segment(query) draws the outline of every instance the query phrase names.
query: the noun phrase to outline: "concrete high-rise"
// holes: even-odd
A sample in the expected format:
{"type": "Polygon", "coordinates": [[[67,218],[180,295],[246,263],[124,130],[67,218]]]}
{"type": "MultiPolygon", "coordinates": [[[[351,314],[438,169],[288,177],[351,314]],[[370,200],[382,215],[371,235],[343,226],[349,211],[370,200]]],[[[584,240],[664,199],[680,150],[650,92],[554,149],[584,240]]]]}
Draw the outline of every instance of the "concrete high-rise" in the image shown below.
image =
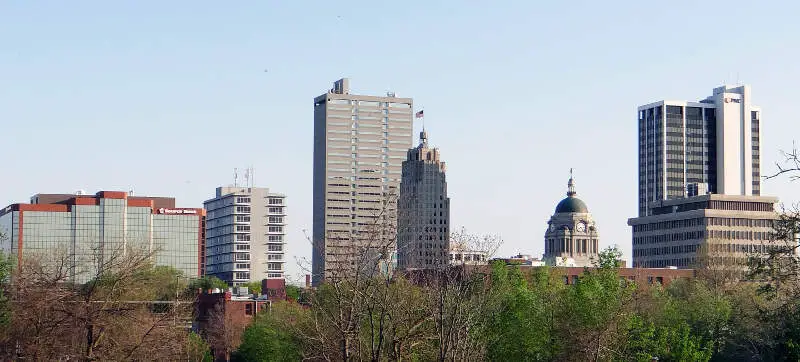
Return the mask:
{"type": "Polygon", "coordinates": [[[775,211],[776,198],[760,196],[760,109],[752,105],[750,87],[745,85],[735,87],[725,86],[714,88],[712,96],[698,102],[662,101],[639,107],[638,113],[639,133],[639,217],[628,220],[633,232],[633,267],[692,267],[699,262],[701,256],[728,264],[743,265],[750,254],[763,252],[772,241],[770,231],[778,215],[775,211]]]}
{"type": "Polygon", "coordinates": [[[447,195],[446,168],[445,162],[441,161],[438,148],[429,148],[427,133],[423,130],[420,134],[420,145],[407,151],[407,159],[402,164],[402,180],[400,184],[400,196],[398,206],[397,259],[399,269],[433,268],[448,264],[450,245],[449,234],[450,200],[447,195]]]}
{"type": "Polygon", "coordinates": [[[349,80],[345,78],[335,82],[332,89],[314,99],[313,239],[312,271],[313,284],[317,285],[338,268],[345,268],[352,263],[352,258],[364,244],[393,245],[396,234],[396,202],[401,176],[401,166],[408,150],[412,146],[413,104],[412,98],[398,98],[392,93],[382,96],[355,95],[350,93],[349,80]],[[383,230],[377,236],[374,231],[376,225],[381,225],[383,230]]]}
{"type": "Polygon", "coordinates": [[[284,279],[286,223],[286,195],[270,192],[269,188],[245,187],[218,187],[214,198],[203,202],[207,212],[206,275],[215,276],[233,286],[240,285],[251,281],[260,282],[264,279],[284,279]]]}
{"type": "Polygon", "coordinates": [[[665,100],[644,105],[638,108],[639,149],[639,216],[649,215],[649,204],[663,200],[677,199],[707,193],[734,195],[760,195],[760,109],[751,104],[751,93],[748,85],[734,87],[724,86],[715,88],[711,96],[698,102],[676,101],[665,100]]]}

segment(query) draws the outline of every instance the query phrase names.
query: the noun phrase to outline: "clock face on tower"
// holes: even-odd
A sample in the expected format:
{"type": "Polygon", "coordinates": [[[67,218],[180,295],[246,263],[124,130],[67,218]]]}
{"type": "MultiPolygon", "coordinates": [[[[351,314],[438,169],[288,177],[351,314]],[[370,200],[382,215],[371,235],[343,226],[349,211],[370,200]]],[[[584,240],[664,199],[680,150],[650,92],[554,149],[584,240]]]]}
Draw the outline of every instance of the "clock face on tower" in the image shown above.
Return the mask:
{"type": "Polygon", "coordinates": [[[585,232],[586,228],[586,227],[585,223],[581,222],[579,222],[576,226],[576,231],[579,232],[585,232]]]}

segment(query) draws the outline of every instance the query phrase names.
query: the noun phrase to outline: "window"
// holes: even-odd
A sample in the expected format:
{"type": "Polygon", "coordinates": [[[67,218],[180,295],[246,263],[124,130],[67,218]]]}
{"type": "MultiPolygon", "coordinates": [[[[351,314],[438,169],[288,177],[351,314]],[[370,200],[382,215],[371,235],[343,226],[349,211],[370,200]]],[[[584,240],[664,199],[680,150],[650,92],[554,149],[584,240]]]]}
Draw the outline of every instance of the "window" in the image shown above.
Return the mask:
{"type": "Polygon", "coordinates": [[[283,236],[281,235],[269,235],[268,237],[268,241],[271,242],[283,242],[283,236]]]}
{"type": "Polygon", "coordinates": [[[250,230],[250,226],[248,225],[236,225],[236,231],[239,232],[249,232],[250,230]]]}
{"type": "Polygon", "coordinates": [[[238,269],[248,269],[250,268],[250,264],[248,263],[235,263],[235,268],[238,269]]]}
{"type": "Polygon", "coordinates": [[[253,315],[253,305],[249,303],[245,305],[245,314],[248,315],[253,315]]]}
{"type": "Polygon", "coordinates": [[[250,235],[248,234],[235,234],[235,241],[250,241],[250,235]]]}
{"type": "Polygon", "coordinates": [[[236,199],[236,203],[242,203],[249,204],[251,201],[250,197],[237,197],[236,199]]]}
{"type": "Polygon", "coordinates": [[[282,214],[283,212],[283,208],[281,207],[269,207],[269,213],[282,214]]]}
{"type": "Polygon", "coordinates": [[[283,203],[283,199],[281,198],[269,198],[268,203],[270,205],[282,205],[283,203]]]}
{"type": "Polygon", "coordinates": [[[268,270],[277,271],[283,270],[282,269],[282,263],[272,262],[271,262],[267,264],[268,268],[268,270]]]}
{"type": "Polygon", "coordinates": [[[268,244],[268,251],[275,252],[279,252],[283,251],[283,245],[274,245],[270,244],[269,246],[268,244]]]}
{"type": "Polygon", "coordinates": [[[236,215],[236,222],[250,222],[250,216],[248,215],[236,215]]]}
{"type": "Polygon", "coordinates": [[[246,244],[237,244],[235,250],[240,251],[245,251],[250,250],[250,245],[246,244]]]}
{"type": "MultiPolygon", "coordinates": [[[[269,226],[268,231],[271,232],[277,232],[282,233],[283,231],[283,227],[281,226],[269,226]]],[[[249,231],[249,227],[248,225],[248,229],[249,231]]]]}
{"type": "Polygon", "coordinates": [[[250,211],[251,211],[249,206],[237,206],[236,208],[236,212],[241,213],[250,213],[250,211]]]}
{"type": "Polygon", "coordinates": [[[279,216],[271,216],[268,219],[270,224],[271,223],[282,223],[284,222],[284,218],[279,216]]]}

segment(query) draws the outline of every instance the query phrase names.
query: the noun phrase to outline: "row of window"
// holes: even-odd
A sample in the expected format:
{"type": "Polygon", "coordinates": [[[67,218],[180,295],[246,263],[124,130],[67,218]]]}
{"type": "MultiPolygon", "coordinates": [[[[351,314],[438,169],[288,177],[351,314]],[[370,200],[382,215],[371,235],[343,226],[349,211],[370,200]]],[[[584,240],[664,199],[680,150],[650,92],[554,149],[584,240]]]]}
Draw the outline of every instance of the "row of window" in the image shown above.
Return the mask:
{"type": "Polygon", "coordinates": [[[677,245],[661,247],[653,248],[637,248],[633,250],[633,256],[636,257],[642,256],[663,255],[669,254],[692,253],[697,252],[699,245],[697,244],[689,244],[687,245],[677,245]]]}
{"type": "Polygon", "coordinates": [[[704,231],[688,231],[686,232],[682,232],[667,234],[657,235],[641,236],[637,236],[633,238],[633,245],[653,244],[657,243],[678,241],[693,240],[700,239],[704,237],[704,231]]]}

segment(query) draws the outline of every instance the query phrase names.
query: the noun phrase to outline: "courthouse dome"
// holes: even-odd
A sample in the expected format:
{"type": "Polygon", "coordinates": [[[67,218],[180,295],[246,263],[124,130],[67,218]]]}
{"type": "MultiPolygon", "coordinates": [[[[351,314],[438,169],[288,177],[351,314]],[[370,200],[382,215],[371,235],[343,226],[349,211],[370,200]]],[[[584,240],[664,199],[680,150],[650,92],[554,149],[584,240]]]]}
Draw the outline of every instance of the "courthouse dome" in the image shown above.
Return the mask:
{"type": "Polygon", "coordinates": [[[588,208],[584,202],[575,196],[576,194],[574,182],[572,175],[572,170],[570,170],[570,178],[568,182],[568,188],[567,197],[559,202],[556,207],[555,213],[589,213],[588,208]]]}
{"type": "Polygon", "coordinates": [[[556,207],[555,213],[589,213],[588,208],[584,202],[576,197],[572,196],[573,197],[568,197],[560,201],[556,207]]]}

